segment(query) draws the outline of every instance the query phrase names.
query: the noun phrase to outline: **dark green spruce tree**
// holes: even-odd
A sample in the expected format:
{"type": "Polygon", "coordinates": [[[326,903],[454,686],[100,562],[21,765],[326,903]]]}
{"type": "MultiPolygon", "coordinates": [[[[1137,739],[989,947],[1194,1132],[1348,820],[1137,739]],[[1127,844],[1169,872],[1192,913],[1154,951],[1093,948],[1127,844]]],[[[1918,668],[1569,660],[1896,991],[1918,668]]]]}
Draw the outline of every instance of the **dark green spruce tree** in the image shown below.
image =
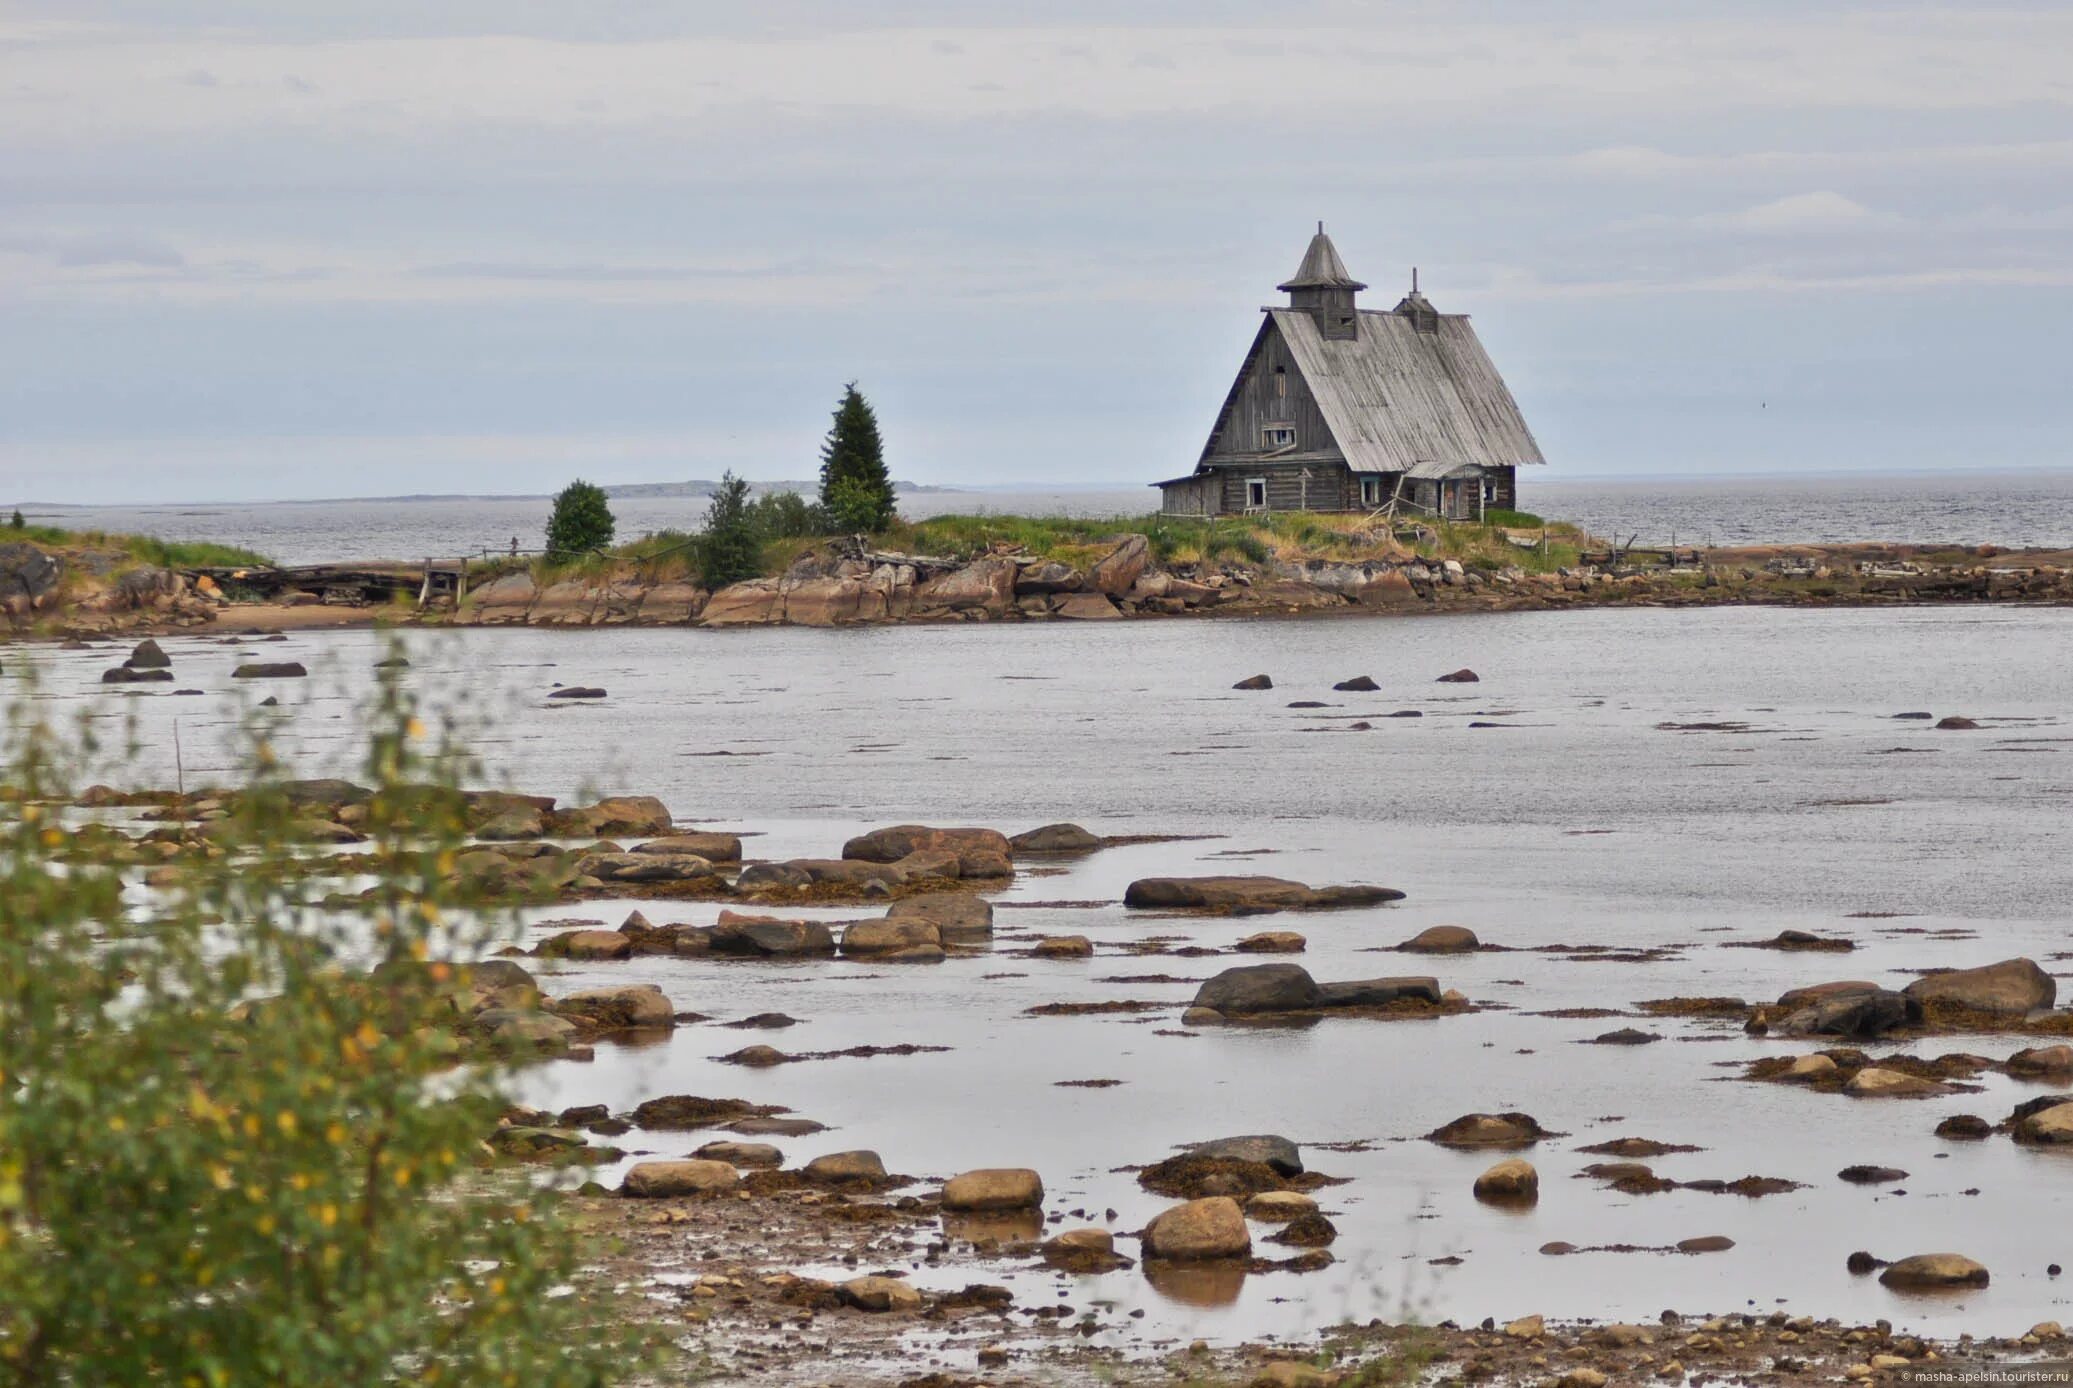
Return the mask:
{"type": "Polygon", "coordinates": [[[701,575],[707,588],[716,591],[723,586],[762,576],[761,533],[748,498],[748,484],[728,470],[724,476],[709,508],[699,548],[701,575]]]}
{"type": "Polygon", "coordinates": [[[878,533],[891,525],[895,514],[894,492],[883,458],[882,443],[875,414],[853,381],[846,386],[821,452],[820,499],[834,526],[844,531],[878,533]]]}

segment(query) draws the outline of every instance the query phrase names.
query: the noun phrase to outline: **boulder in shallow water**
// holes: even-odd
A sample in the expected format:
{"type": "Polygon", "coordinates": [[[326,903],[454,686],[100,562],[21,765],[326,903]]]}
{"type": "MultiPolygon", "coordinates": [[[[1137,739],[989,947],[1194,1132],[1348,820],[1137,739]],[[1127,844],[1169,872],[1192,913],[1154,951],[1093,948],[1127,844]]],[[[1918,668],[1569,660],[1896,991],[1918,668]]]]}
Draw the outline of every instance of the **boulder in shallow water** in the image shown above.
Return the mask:
{"type": "Polygon", "coordinates": [[[938,927],[932,922],[920,919],[881,918],[854,922],[845,928],[841,942],[841,954],[852,957],[897,957],[915,959],[927,956],[939,961],[944,957],[938,927]]]}
{"type": "Polygon", "coordinates": [[[1374,692],[1379,690],[1379,685],[1370,677],[1363,675],[1335,683],[1333,689],[1340,692],[1374,692]]]}
{"type": "Polygon", "coordinates": [[[687,854],[645,853],[593,853],[581,857],[576,864],[577,875],[595,877],[600,882],[629,883],[678,883],[717,877],[719,871],[706,859],[687,854]]]}
{"type": "Polygon", "coordinates": [[[825,1184],[838,1184],[885,1179],[887,1173],[882,1161],[875,1151],[862,1149],[828,1154],[812,1159],[802,1169],[803,1176],[809,1181],[825,1184]]]}
{"type": "Polygon", "coordinates": [[[1307,970],[1296,964],[1276,963],[1228,968],[1202,983],[1190,1005],[1228,1016],[1242,1016],[1315,1009],[1319,1004],[1319,987],[1307,970]]]}
{"type": "Polygon", "coordinates": [[[1479,682],[1479,675],[1471,669],[1465,667],[1439,677],[1436,682],[1449,683],[1472,683],[1479,682]]]}
{"type": "Polygon", "coordinates": [[[2039,1145],[2061,1146],[2073,1143],[2073,1100],[2043,1108],[2020,1119],[2015,1126],[2014,1135],[2017,1141],[2039,1145]]]}
{"type": "Polygon", "coordinates": [[[1457,925],[1440,925],[1430,927],[1403,943],[1399,948],[1407,952],[1442,954],[1472,952],[1480,947],[1480,942],[1473,930],[1457,925]]]}
{"type": "Polygon", "coordinates": [[[1142,1236],[1145,1256],[1182,1261],[1248,1257],[1252,1245],[1241,1207],[1230,1197],[1219,1196],[1186,1202],[1163,1211],[1148,1224],[1142,1236]]]}
{"type": "Polygon", "coordinates": [[[1045,1193],[1043,1183],[1037,1171],[1025,1168],[977,1169],[960,1174],[946,1183],[941,1193],[941,1206],[945,1211],[980,1212],[1036,1208],[1042,1205],[1045,1193]]]}
{"type": "Polygon", "coordinates": [[[169,668],[171,664],[170,658],[154,639],[147,638],[137,644],[124,662],[126,667],[134,670],[163,669],[169,668]]]}
{"type": "Polygon", "coordinates": [[[1471,1113],[1456,1119],[1426,1135],[1427,1139],[1445,1146],[1468,1148],[1515,1148],[1529,1146],[1550,1135],[1531,1116],[1520,1112],[1509,1112],[1501,1114],[1471,1113]]]}
{"type": "Polygon", "coordinates": [[[1521,1204],[1537,1201],[1539,1190],[1539,1179],[1536,1169],[1525,1160],[1513,1158],[1502,1161],[1483,1172],[1474,1182],[1473,1195],[1486,1202],[1521,1204]]]}
{"type": "Polygon", "coordinates": [[[895,864],[918,853],[946,853],[954,856],[967,876],[999,876],[1012,858],[1013,849],[1005,835],[993,829],[969,827],[944,828],[907,824],[875,829],[845,842],[842,859],[879,864],[895,864]]]}
{"type": "Polygon", "coordinates": [[[676,1008],[657,985],[644,984],[584,990],[569,994],[553,1001],[549,1006],[557,1015],[580,1020],[591,1027],[604,1030],[673,1027],[676,1008]]]}
{"type": "Polygon", "coordinates": [[[716,924],[703,933],[713,953],[736,956],[766,956],[830,955],[836,952],[836,942],[828,924],[819,921],[785,920],[771,917],[742,915],[723,909],[716,924]]]}
{"type": "Polygon", "coordinates": [[[307,676],[307,670],[300,662],[253,662],[238,665],[232,672],[232,677],[238,679],[262,679],[303,678],[307,676]]]}
{"type": "Polygon", "coordinates": [[[1247,691],[1256,691],[1273,689],[1273,682],[1270,676],[1263,673],[1237,681],[1232,687],[1234,690],[1247,691]]]}
{"type": "Polygon", "coordinates": [[[1773,1033],[1782,1036],[1820,1036],[1873,1039],[1898,1028],[1920,1022],[1921,1006],[1905,995],[1874,987],[1866,991],[1837,992],[1793,1009],[1769,1027],[1773,1033]]]}
{"type": "Polygon", "coordinates": [[[942,892],[904,898],[892,903],[885,918],[894,921],[922,921],[934,926],[943,945],[984,943],[992,937],[994,916],[991,903],[976,894],[961,892],[942,892]]]}
{"type": "Polygon", "coordinates": [[[2059,1044],[2047,1047],[2027,1048],[2012,1055],[2007,1062],[2008,1074],[2020,1078],[2054,1078],[2073,1074],[2073,1046],[2059,1044]]]}
{"type": "Polygon", "coordinates": [[[704,859],[711,863],[733,863],[741,860],[741,840],[737,835],[717,832],[682,832],[651,839],[634,846],[632,852],[642,854],[687,855],[704,859]]]}
{"type": "Polygon", "coordinates": [[[1983,1265],[1965,1256],[1949,1253],[1911,1255],[1889,1265],[1878,1279],[1884,1285],[1899,1289],[1932,1289],[1987,1286],[1990,1280],[1989,1270],[1983,1265]]]}
{"type": "Polygon", "coordinates": [[[577,806],[553,812],[549,821],[550,832],[566,837],[641,836],[669,834],[671,827],[671,816],[665,805],[656,796],[611,796],[588,806],[577,806]]]}
{"type": "Polygon", "coordinates": [[[733,1167],[721,1161],[694,1159],[639,1162],[626,1173],[621,1194],[635,1198],[674,1198],[730,1190],[739,1184],[739,1176],[733,1167]]]}
{"type": "Polygon", "coordinates": [[[868,1275],[844,1281],[836,1290],[844,1303],[858,1310],[876,1314],[897,1313],[918,1310],[923,1304],[922,1294],[902,1279],[879,1275],[868,1275]]]}
{"type": "Polygon", "coordinates": [[[1953,1006],[1979,1012],[2015,1016],[2052,1006],[2056,997],[2056,981],[2031,959],[2018,957],[1986,966],[1928,975],[1906,986],[1906,996],[1925,1006],[1953,1006]]]}
{"type": "Polygon", "coordinates": [[[631,956],[632,943],[629,937],[619,931],[589,930],[575,930],[553,936],[541,944],[535,952],[542,957],[597,961],[625,960],[631,956]]]}
{"type": "Polygon", "coordinates": [[[1059,822],[1012,836],[1009,841],[1013,853],[1017,855],[1038,854],[1068,854],[1089,852],[1102,848],[1106,840],[1076,824],[1059,822]]]}
{"type": "Polygon", "coordinates": [[[1249,1162],[1267,1165],[1282,1176],[1298,1176],[1305,1171],[1298,1144],[1282,1136],[1269,1134],[1258,1134],[1217,1139],[1184,1146],[1183,1151],[1189,1155],[1218,1160],[1249,1162]]]}
{"type": "Polygon", "coordinates": [[[1127,887],[1124,900],[1126,907],[1142,909],[1182,909],[1243,912],[1301,909],[1329,909],[1380,904],[1404,898],[1404,892],[1389,888],[1361,885],[1309,886],[1301,882],[1265,876],[1219,876],[1139,878],[1127,887]]]}
{"type": "Polygon", "coordinates": [[[1949,1085],[1896,1070],[1867,1066],[1857,1071],[1845,1086],[1845,1093],[1858,1098],[1922,1098],[1940,1096],[1953,1092],[1949,1085]]]}
{"type": "Polygon", "coordinates": [[[1321,983],[1318,987],[1318,1006],[1326,1008],[1349,1007],[1384,1007],[1401,1002],[1412,1001],[1440,1005],[1442,998],[1437,980],[1430,977],[1390,977],[1384,978],[1321,983]]]}
{"type": "Polygon", "coordinates": [[[736,1168],[766,1169],[781,1166],[783,1158],[780,1149],[773,1145],[726,1140],[715,1140],[698,1147],[692,1155],[695,1159],[725,1163],[736,1168]]]}

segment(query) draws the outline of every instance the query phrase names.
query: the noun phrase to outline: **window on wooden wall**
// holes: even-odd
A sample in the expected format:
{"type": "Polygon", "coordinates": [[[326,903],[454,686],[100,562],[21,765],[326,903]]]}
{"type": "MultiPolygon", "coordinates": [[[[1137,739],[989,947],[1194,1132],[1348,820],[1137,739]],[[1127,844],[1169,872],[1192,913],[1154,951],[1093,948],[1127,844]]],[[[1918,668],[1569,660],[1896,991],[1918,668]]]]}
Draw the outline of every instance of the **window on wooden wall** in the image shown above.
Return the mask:
{"type": "Polygon", "coordinates": [[[1270,451],[1295,447],[1297,439],[1296,429],[1289,425],[1270,425],[1263,428],[1263,446],[1270,451]]]}
{"type": "Polygon", "coordinates": [[[1380,477],[1369,475],[1360,478],[1360,494],[1362,505],[1370,507],[1380,506],[1382,499],[1382,482],[1380,477]]]}
{"type": "Polygon", "coordinates": [[[1493,506],[1497,500],[1497,481],[1494,476],[1486,474],[1481,480],[1481,498],[1483,506],[1487,508],[1493,506]]]}
{"type": "Polygon", "coordinates": [[[1285,367],[1276,367],[1273,374],[1273,382],[1275,398],[1285,398],[1287,394],[1287,375],[1285,367]]]}
{"type": "Polygon", "coordinates": [[[1251,510],[1265,510],[1267,506],[1267,478],[1248,478],[1245,483],[1246,491],[1246,509],[1251,510]]]}

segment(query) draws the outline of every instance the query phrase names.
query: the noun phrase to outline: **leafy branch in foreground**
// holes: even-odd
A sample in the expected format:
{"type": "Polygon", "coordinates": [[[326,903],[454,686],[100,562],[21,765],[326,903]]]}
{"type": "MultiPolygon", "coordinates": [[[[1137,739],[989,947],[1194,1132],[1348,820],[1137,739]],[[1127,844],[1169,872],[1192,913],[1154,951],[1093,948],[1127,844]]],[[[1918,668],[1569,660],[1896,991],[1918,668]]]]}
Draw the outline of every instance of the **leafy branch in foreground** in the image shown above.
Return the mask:
{"type": "Polygon", "coordinates": [[[503,924],[463,895],[451,868],[465,835],[452,793],[465,762],[450,750],[425,751],[421,727],[394,680],[386,680],[368,717],[366,869],[375,884],[367,914],[332,915],[307,908],[295,887],[291,790],[258,730],[250,733],[250,783],[225,799],[227,819],[163,833],[168,861],[145,888],[65,853],[77,828],[70,783],[94,752],[88,739],[16,717],[7,731],[5,820],[0,820],[0,1384],[436,1384],[592,1388],[632,1361],[572,1282],[577,1250],[547,1191],[516,1173],[489,1168],[483,1140],[504,1108],[505,1069],[490,1062],[456,1066],[455,1027],[468,1008],[468,971],[432,957],[477,958],[503,924]]]}

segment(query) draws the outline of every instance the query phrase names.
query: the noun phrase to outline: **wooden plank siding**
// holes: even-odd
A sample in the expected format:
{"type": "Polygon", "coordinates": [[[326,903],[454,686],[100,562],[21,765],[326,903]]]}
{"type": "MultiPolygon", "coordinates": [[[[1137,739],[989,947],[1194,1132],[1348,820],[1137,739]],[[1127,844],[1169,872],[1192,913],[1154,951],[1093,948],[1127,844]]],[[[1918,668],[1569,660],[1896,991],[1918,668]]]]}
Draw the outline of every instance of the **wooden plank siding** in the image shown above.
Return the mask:
{"type": "Polygon", "coordinates": [[[1226,514],[1262,509],[1248,504],[1249,485],[1257,479],[1266,482],[1266,511],[1339,511],[1351,509],[1353,502],[1348,492],[1357,497],[1351,475],[1342,462],[1272,462],[1217,469],[1215,474],[1222,479],[1221,508],[1226,514]]]}
{"type": "Polygon", "coordinates": [[[1344,461],[1317,401],[1272,317],[1265,318],[1200,460],[1204,465],[1256,460],[1275,452],[1309,455],[1312,460],[1344,461]],[[1292,448],[1269,449],[1265,432],[1269,427],[1294,428],[1295,438],[1292,448]]]}

